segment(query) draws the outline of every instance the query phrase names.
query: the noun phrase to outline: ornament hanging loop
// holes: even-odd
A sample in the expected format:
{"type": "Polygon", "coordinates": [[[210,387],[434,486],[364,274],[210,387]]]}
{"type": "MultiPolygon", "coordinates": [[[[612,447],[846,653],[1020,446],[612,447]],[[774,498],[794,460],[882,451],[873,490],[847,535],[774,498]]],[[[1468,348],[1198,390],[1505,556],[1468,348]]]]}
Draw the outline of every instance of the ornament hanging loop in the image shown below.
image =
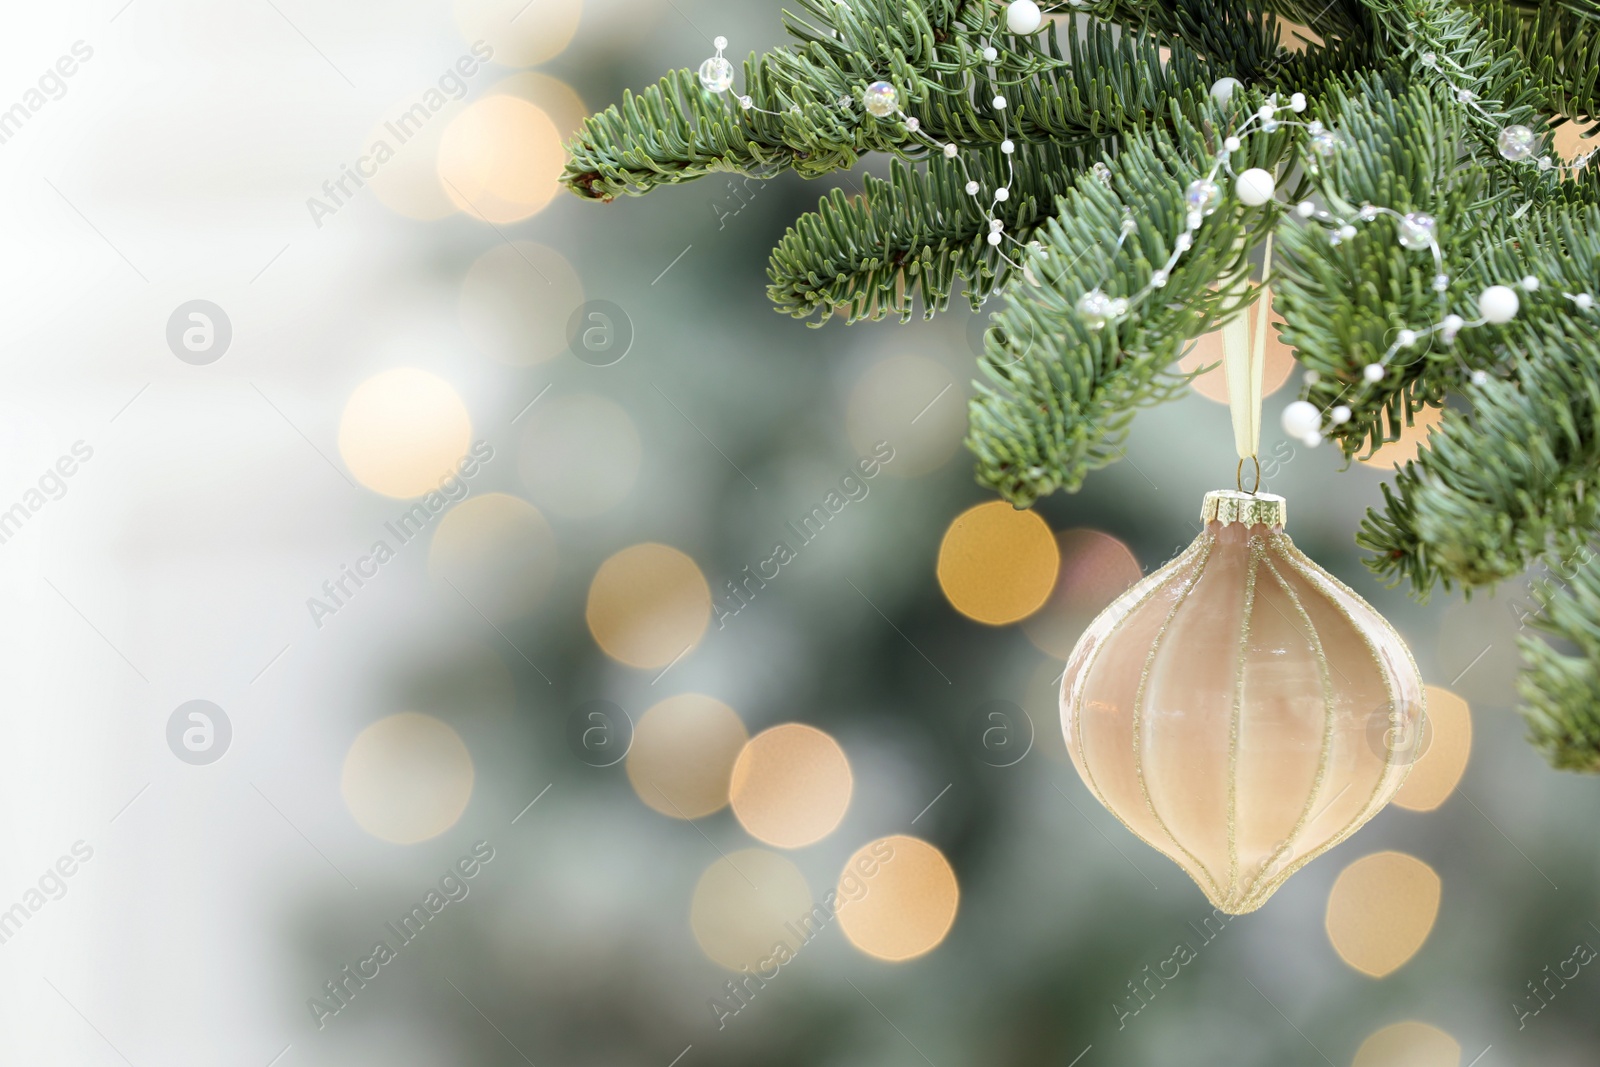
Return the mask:
{"type": "Polygon", "coordinates": [[[1252,496],[1256,495],[1260,487],[1261,471],[1259,460],[1255,455],[1239,459],[1236,471],[1236,487],[1241,492],[1247,492],[1252,496]],[[1243,489],[1242,480],[1242,473],[1243,465],[1247,458],[1254,464],[1254,477],[1252,488],[1247,491],[1243,489]]]}

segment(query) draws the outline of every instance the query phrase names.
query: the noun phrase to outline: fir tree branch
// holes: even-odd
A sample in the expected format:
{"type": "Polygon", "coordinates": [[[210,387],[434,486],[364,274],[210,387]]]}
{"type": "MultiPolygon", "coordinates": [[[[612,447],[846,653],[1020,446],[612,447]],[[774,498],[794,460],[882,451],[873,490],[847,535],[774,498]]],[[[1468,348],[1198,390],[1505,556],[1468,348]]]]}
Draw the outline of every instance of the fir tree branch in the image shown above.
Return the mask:
{"type": "MultiPolygon", "coordinates": [[[[1455,353],[1445,346],[1401,353],[1379,383],[1364,383],[1362,369],[1384,357],[1401,329],[1436,321],[1452,308],[1477,296],[1470,279],[1455,279],[1443,294],[1434,288],[1440,270],[1430,254],[1403,248],[1396,239],[1396,221],[1386,216],[1362,225],[1353,237],[1340,241],[1323,225],[1287,219],[1278,229],[1278,260],[1274,283],[1275,303],[1283,317],[1282,340],[1297,349],[1301,362],[1320,376],[1307,397],[1323,411],[1343,403],[1353,408],[1350,421],[1331,432],[1348,456],[1397,438],[1421,406],[1440,403],[1453,374],[1440,381],[1431,369],[1441,361],[1452,371],[1457,365],[1455,353]]],[[[1374,75],[1347,89],[1334,85],[1320,100],[1320,115],[1341,133],[1343,148],[1319,165],[1313,184],[1325,203],[1343,217],[1354,218],[1365,203],[1430,214],[1436,221],[1438,239],[1445,250],[1444,273],[1452,276],[1468,264],[1455,262],[1457,233],[1468,237],[1481,227],[1485,181],[1480,167],[1461,166],[1461,137],[1455,114],[1425,87],[1396,96],[1374,75]]]]}
{"type": "Polygon", "coordinates": [[[1551,0],[1529,7],[1491,0],[1480,0],[1485,30],[1500,49],[1514,49],[1532,73],[1555,109],[1565,117],[1591,119],[1590,133],[1600,129],[1600,6],[1581,5],[1576,8],[1551,0]]]}
{"type": "Polygon", "coordinates": [[[926,317],[946,308],[957,276],[964,279],[974,309],[1011,275],[1011,258],[985,240],[990,231],[979,200],[964,191],[968,179],[978,180],[986,191],[1005,185],[1010,166],[1016,167],[1009,200],[994,207],[1005,224],[1006,244],[1016,256],[1016,243],[1026,244],[1041,220],[1054,214],[1057,198],[1086,163],[1083,151],[1022,144],[1012,158],[994,150],[967,154],[955,161],[933,156],[924,173],[894,161],[889,182],[867,175],[864,195],[850,198],[837,188],[822,200],[818,211],[800,217],[774,251],[769,268],[769,297],[777,308],[799,318],[818,315],[818,325],[839,312],[851,322],[897,313],[905,322],[920,298],[926,317]]]}
{"type": "Polygon", "coordinates": [[[1529,730],[1529,740],[1558,769],[1600,773],[1600,568],[1595,565],[1594,553],[1585,546],[1570,562],[1571,579],[1564,591],[1551,581],[1534,587],[1540,612],[1529,620],[1537,630],[1567,644],[1574,651],[1564,652],[1537,635],[1523,635],[1518,641],[1525,663],[1517,684],[1523,703],[1520,709],[1529,730]]]}
{"type": "MultiPolygon", "coordinates": [[[[1244,208],[1230,197],[1197,234],[1168,281],[1131,314],[1096,330],[1075,310],[1079,296],[1096,287],[1112,295],[1136,295],[1171,254],[1175,235],[1187,232],[1185,190],[1204,170],[1214,149],[1204,135],[1177,116],[1174,135],[1160,130],[1151,139],[1132,142],[1117,160],[1110,188],[1091,176],[1080,176],[1056,216],[1035,234],[1040,246],[1026,261],[1038,284],[1013,284],[987,344],[977,396],[971,401],[968,446],[978,458],[978,479],[1020,508],[1057,489],[1077,490],[1088,472],[1117,458],[1129,423],[1137,409],[1179,396],[1188,378],[1168,370],[1183,344],[1220,322],[1239,302],[1249,264],[1245,251],[1264,237],[1271,224],[1271,212],[1244,208]],[[1118,248],[1111,238],[1130,217],[1137,225],[1118,248]]],[[[1261,137],[1259,166],[1287,150],[1286,137],[1261,137]]]]}
{"type": "Polygon", "coordinates": [[[1433,433],[1428,447],[1385,490],[1385,510],[1369,513],[1357,541],[1377,554],[1367,562],[1378,575],[1406,580],[1421,594],[1435,583],[1479,586],[1519,574],[1539,559],[1570,555],[1600,524],[1600,499],[1595,494],[1596,471],[1600,469],[1600,367],[1591,355],[1600,350],[1600,311],[1578,311],[1566,296],[1600,287],[1600,209],[1559,207],[1489,229],[1498,246],[1470,276],[1479,284],[1535,272],[1545,280],[1537,292],[1522,294],[1522,307],[1512,324],[1463,332],[1458,343],[1463,362],[1508,372],[1465,390],[1471,410],[1450,412],[1433,433]]]}

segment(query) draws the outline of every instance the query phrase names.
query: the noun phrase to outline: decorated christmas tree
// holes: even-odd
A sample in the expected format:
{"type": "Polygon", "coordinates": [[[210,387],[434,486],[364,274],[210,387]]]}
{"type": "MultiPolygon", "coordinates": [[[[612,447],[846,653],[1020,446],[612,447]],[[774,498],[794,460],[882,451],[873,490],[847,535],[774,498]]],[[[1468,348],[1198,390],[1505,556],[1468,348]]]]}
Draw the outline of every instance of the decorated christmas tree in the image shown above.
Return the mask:
{"type": "MultiPolygon", "coordinates": [[[[1600,518],[1600,176],[1552,147],[1556,129],[1600,117],[1600,3],[1424,0],[1072,0],[1044,12],[1031,0],[808,0],[787,22],[795,43],[735,65],[717,53],[589,119],[571,146],[565,182],[579,196],[604,201],[719,172],[824,177],[880,152],[893,158],[887,180],[868,176],[861,196],[835,189],[790,229],[771,256],[768,293],[779,311],[818,322],[943,313],[959,281],[974,309],[993,310],[967,438],[981,482],[1021,508],[1118,459],[1135,412],[1181,394],[1188,377],[1174,366],[1194,338],[1222,326],[1235,394],[1251,387],[1247,316],[1265,325],[1269,300],[1304,368],[1302,397],[1284,411],[1284,431],[1312,446],[1326,440],[1352,458],[1397,438],[1423,408],[1445,409],[1425,448],[1399,471],[1358,534],[1372,571],[1423,596],[1436,587],[1482,588],[1541,569],[1524,617],[1522,699],[1532,741],[1560,768],[1600,771],[1600,571],[1588,548],[1600,518]]],[[[1235,399],[1242,490],[1250,486],[1257,433],[1235,399]]]]}

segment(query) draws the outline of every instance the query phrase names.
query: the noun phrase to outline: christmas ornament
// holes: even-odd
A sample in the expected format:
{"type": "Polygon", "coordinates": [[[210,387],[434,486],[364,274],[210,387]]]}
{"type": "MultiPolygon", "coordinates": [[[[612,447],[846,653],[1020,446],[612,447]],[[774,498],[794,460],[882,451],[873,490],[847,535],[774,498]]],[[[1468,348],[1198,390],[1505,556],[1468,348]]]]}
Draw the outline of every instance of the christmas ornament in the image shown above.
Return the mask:
{"type": "Polygon", "coordinates": [[[885,118],[894,114],[898,110],[897,91],[891,83],[884,81],[876,81],[867,86],[863,92],[863,105],[868,112],[876,117],[885,118]]]}
{"type": "Polygon", "coordinates": [[[701,86],[708,91],[719,94],[725,91],[733,84],[734,72],[732,64],[722,54],[727,45],[727,39],[719,35],[713,43],[716,50],[714,55],[706,59],[699,68],[698,75],[701,86]]]}
{"type": "Polygon", "coordinates": [[[1399,226],[1398,240],[1401,245],[1410,250],[1424,250],[1434,247],[1435,241],[1436,220],[1430,215],[1415,212],[1405,214],[1399,226]]]}
{"type": "Polygon", "coordinates": [[[1034,33],[1043,22],[1043,15],[1038,5],[1032,0],[1013,0],[1006,9],[1007,28],[1012,34],[1027,35],[1034,33]]]}
{"type": "Polygon", "coordinates": [[[1287,506],[1281,496],[1221,490],[1204,496],[1202,533],[1178,557],[1128,590],[1090,625],[1071,655],[1061,684],[1062,719],[1071,760],[1091,792],[1137,836],[1181,865],[1216,907],[1233,915],[1254,911],[1298,869],[1351,834],[1385,806],[1402,784],[1409,766],[1398,739],[1416,737],[1423,717],[1423,683],[1403,639],[1367,602],[1299,551],[1284,530],[1287,506]]]}
{"type": "Polygon", "coordinates": [[[1235,193],[1239,200],[1247,206],[1256,207],[1264,205],[1273,198],[1275,187],[1274,177],[1267,171],[1260,168],[1251,168],[1239,174],[1235,181],[1235,193]]]}
{"type": "Polygon", "coordinates": [[[1534,134],[1529,127],[1522,125],[1511,125],[1501,130],[1498,136],[1498,146],[1500,154],[1507,160],[1515,162],[1529,159],[1532,155],[1537,142],[1534,134]]]}
{"type": "Polygon", "coordinates": [[[1496,285],[1483,290],[1478,299],[1480,316],[1489,323],[1502,324],[1509,322],[1517,316],[1520,304],[1519,298],[1515,290],[1505,285],[1496,285]]]}

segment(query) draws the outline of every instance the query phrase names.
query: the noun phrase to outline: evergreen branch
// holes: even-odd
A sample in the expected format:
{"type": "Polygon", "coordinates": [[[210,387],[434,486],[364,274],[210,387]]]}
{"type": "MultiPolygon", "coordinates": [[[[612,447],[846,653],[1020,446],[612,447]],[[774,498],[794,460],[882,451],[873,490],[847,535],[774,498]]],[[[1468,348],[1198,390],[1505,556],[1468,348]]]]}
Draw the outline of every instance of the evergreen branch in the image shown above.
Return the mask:
{"type": "Polygon", "coordinates": [[[1041,221],[1056,212],[1056,199],[1087,162],[1081,150],[1022,144],[1013,158],[992,150],[951,160],[933,156],[923,173],[894,161],[889,182],[867,175],[864,195],[850,198],[837,188],[822,200],[818,211],[802,216],[784,236],[769,262],[769,297],[778,309],[798,318],[819,314],[818,324],[841,312],[851,322],[897,313],[905,322],[919,297],[927,317],[946,308],[956,277],[964,278],[974,310],[1011,275],[1011,260],[986,240],[990,231],[979,199],[964,190],[968,179],[979,181],[985,191],[1005,185],[1011,165],[1016,167],[1009,200],[993,208],[1004,222],[1007,246],[1026,244],[1041,221]]]}
{"type": "Polygon", "coordinates": [[[1586,117],[1592,121],[1588,133],[1600,129],[1600,8],[1571,8],[1555,0],[1547,0],[1531,8],[1493,0],[1481,0],[1485,30],[1501,50],[1516,50],[1559,113],[1570,118],[1586,117]]]}
{"type": "MultiPolygon", "coordinates": [[[[968,150],[996,146],[1003,141],[1098,147],[1164,116],[1168,99],[1192,93],[1191,112],[1216,76],[1205,59],[1180,42],[1165,61],[1155,40],[1120,33],[1106,23],[1090,22],[1077,34],[1058,35],[1054,25],[1038,38],[1005,38],[992,72],[977,56],[979,30],[959,26],[959,34],[930,45],[939,35],[930,22],[912,39],[901,34],[882,58],[871,62],[809,24],[790,25],[805,43],[749,59],[744,67],[749,109],[728,96],[703,90],[694,71],[682,70],[588,119],[571,145],[563,182],[584,197],[604,200],[725,171],[770,175],[788,168],[810,178],[853,166],[860,157],[875,150],[914,160],[927,155],[926,137],[968,150]],[[902,107],[916,111],[923,137],[908,136],[900,120],[884,121],[859,110],[866,84],[885,78],[895,85],[902,107]],[[1006,96],[1005,108],[994,106],[995,96],[1006,96]],[[910,57],[896,49],[918,45],[910,57]]],[[[871,37],[881,26],[851,28],[857,37],[871,37]]],[[[892,10],[891,0],[872,0],[872,11],[892,10]]],[[[1263,31],[1256,25],[1253,48],[1265,48],[1263,31]]]]}
{"type": "MultiPolygon", "coordinates": [[[[1402,329],[1439,320],[1451,307],[1476,298],[1469,279],[1456,279],[1442,294],[1434,286],[1440,270],[1428,252],[1405,249],[1396,240],[1396,222],[1385,215],[1363,224],[1352,238],[1342,239],[1319,223],[1288,221],[1278,229],[1275,304],[1285,320],[1280,336],[1319,377],[1307,397],[1323,411],[1341,403],[1352,407],[1352,419],[1330,432],[1348,456],[1397,438],[1420,407],[1441,402],[1447,385],[1433,371],[1437,366],[1457,367],[1455,350],[1443,345],[1400,352],[1379,383],[1364,382],[1362,370],[1384,358],[1402,329]]],[[[1432,215],[1445,256],[1444,273],[1451,276],[1467,265],[1453,262],[1456,235],[1468,236],[1481,226],[1482,168],[1460,165],[1460,133],[1455,114],[1425,87],[1395,96],[1377,76],[1368,76],[1349,89],[1334,85],[1321,99],[1321,114],[1342,133],[1343,145],[1329,160],[1316,161],[1315,188],[1332,211],[1353,220],[1366,203],[1432,215]]]]}
{"type": "Polygon", "coordinates": [[[1586,545],[1575,560],[1565,592],[1547,580],[1534,588],[1540,612],[1528,621],[1539,631],[1569,645],[1574,651],[1564,652],[1538,636],[1525,634],[1518,639],[1524,662],[1517,686],[1523,702],[1519,709],[1527,725],[1530,740],[1555,768],[1593,773],[1600,772],[1600,571],[1586,545]]]}
{"type": "Polygon", "coordinates": [[[1508,373],[1467,389],[1470,411],[1451,412],[1433,432],[1428,449],[1402,471],[1386,494],[1384,512],[1370,512],[1356,540],[1376,554],[1367,565],[1381,576],[1407,579],[1418,593],[1436,583],[1488,584],[1520,573],[1538,559],[1573,553],[1600,524],[1600,500],[1595,493],[1596,470],[1600,468],[1600,367],[1591,355],[1600,349],[1600,312],[1579,310],[1562,294],[1600,288],[1600,209],[1587,209],[1553,208],[1502,228],[1498,246],[1473,273],[1474,282],[1534,273],[1544,279],[1537,293],[1524,293],[1517,319],[1505,326],[1465,331],[1458,342],[1464,362],[1508,373]]]}
{"type": "MultiPolygon", "coordinates": [[[[1177,115],[1174,135],[1160,130],[1151,137],[1131,142],[1116,161],[1110,187],[1091,176],[1080,176],[1053,218],[1035,234],[1039,247],[1029,255],[1030,284],[1014,285],[989,337],[977,396],[971,401],[968,446],[978,458],[978,479],[1020,508],[1057,489],[1076,491],[1089,471],[1107,465],[1119,455],[1127,427],[1137,409],[1181,395],[1187,379],[1168,370],[1183,344],[1242,308],[1248,249],[1265,236],[1273,218],[1268,210],[1244,208],[1230,197],[1198,233],[1165,285],[1125,316],[1097,330],[1076,311],[1078,298],[1097,287],[1114,296],[1134,297],[1172,252],[1174,235],[1186,233],[1186,187],[1204,174],[1214,150],[1200,132],[1177,115]],[[1136,226],[1116,248],[1106,235],[1120,233],[1125,219],[1133,219],[1136,226]]],[[[1258,165],[1287,150],[1286,137],[1262,137],[1258,165]]]]}

